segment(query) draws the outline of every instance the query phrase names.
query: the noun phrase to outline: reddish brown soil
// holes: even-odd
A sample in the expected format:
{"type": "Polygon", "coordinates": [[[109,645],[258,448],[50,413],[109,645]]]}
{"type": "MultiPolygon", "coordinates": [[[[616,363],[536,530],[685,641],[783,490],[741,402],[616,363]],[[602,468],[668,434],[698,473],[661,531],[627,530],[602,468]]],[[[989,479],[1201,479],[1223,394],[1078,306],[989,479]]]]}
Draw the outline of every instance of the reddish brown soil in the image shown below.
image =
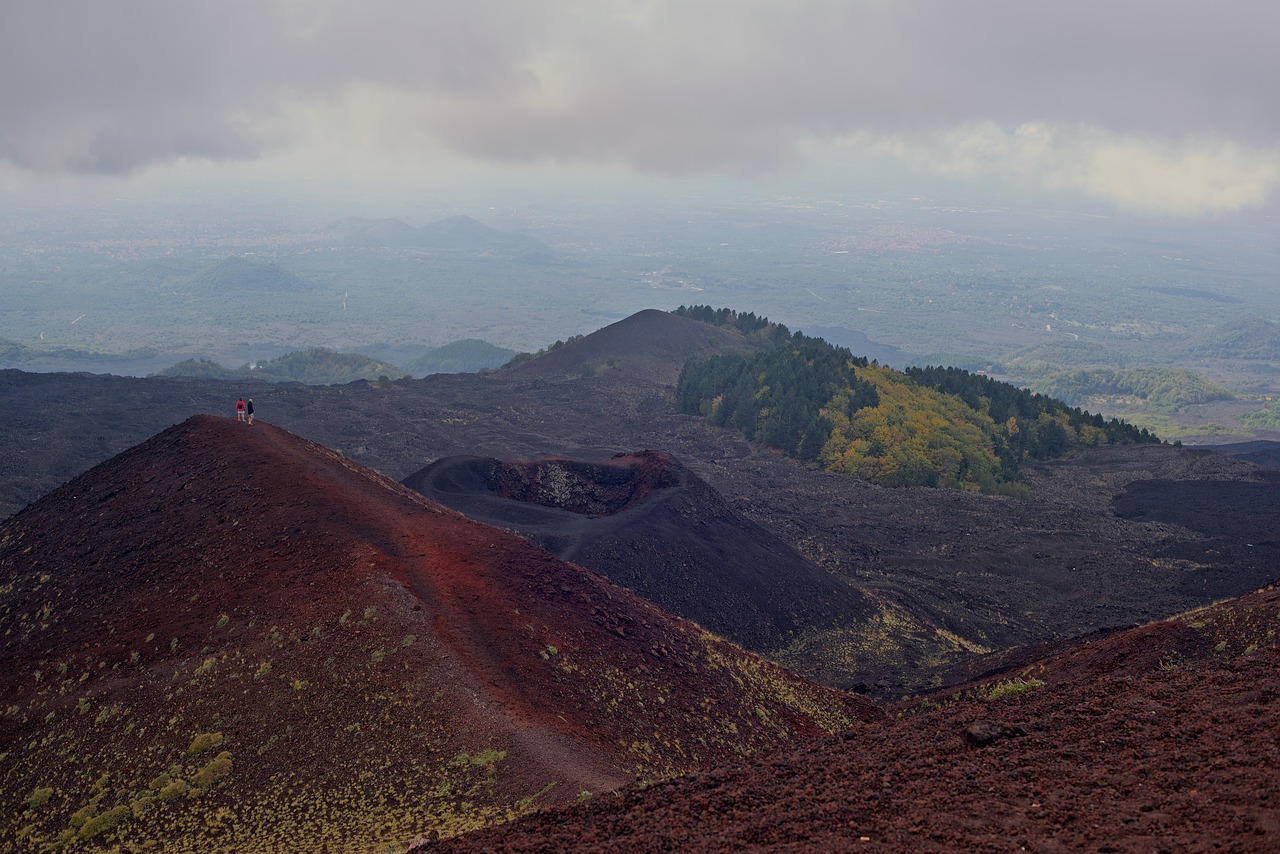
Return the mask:
{"type": "Polygon", "coordinates": [[[586,806],[548,812],[450,841],[431,851],[606,851],[879,850],[902,851],[1276,851],[1280,846],[1280,652],[1275,645],[1280,590],[1267,589],[1233,602],[1066,650],[1022,671],[900,709],[901,716],[886,725],[814,740],[739,765],[594,799],[586,806]],[[1013,678],[1044,683],[1007,699],[988,699],[992,687],[1013,678]]]}
{"type": "Polygon", "coordinates": [[[0,525],[0,582],[5,585],[0,654],[0,737],[9,755],[0,766],[5,831],[48,842],[75,826],[72,813],[132,805],[133,818],[104,838],[127,843],[159,838],[167,851],[196,847],[211,822],[223,827],[218,847],[310,850],[319,842],[366,846],[462,829],[628,782],[692,769],[882,715],[868,703],[811,685],[512,535],[474,522],[330,451],[271,426],[200,415],[95,468],[0,525]],[[195,784],[200,764],[185,751],[197,733],[222,732],[235,771],[194,798],[160,803],[147,795],[150,782],[163,770],[195,784]],[[55,792],[46,803],[24,809],[24,801],[46,786],[55,792]]]}

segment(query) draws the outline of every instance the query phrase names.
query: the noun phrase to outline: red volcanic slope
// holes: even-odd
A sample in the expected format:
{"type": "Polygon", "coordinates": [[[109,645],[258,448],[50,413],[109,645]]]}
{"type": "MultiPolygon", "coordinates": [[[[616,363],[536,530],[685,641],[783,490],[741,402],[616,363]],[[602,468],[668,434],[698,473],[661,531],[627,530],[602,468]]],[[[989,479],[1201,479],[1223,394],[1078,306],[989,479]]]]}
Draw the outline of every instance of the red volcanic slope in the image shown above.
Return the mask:
{"type": "Polygon", "coordinates": [[[199,415],[98,466],[1,525],[0,697],[9,710],[0,722],[7,758],[0,766],[4,803],[18,805],[0,827],[44,843],[89,829],[121,845],[159,838],[167,850],[198,849],[211,822],[220,828],[214,847],[278,850],[328,844],[369,846],[471,828],[635,780],[681,772],[881,715],[859,699],[817,688],[518,538],[470,520],[328,450],[276,428],[199,415]],[[222,740],[208,755],[187,750],[201,732],[222,740]],[[199,797],[160,797],[180,781],[199,797]],[[207,766],[220,749],[228,754],[221,773],[207,766]],[[44,787],[53,790],[37,808],[28,803],[44,787]]]}
{"type": "Polygon", "coordinates": [[[869,849],[895,851],[1280,851],[1280,649],[1276,648],[1280,589],[1268,588],[1246,597],[1067,649],[1021,671],[902,708],[903,716],[885,725],[812,741],[728,768],[602,797],[581,808],[550,811],[498,828],[456,838],[432,851],[811,851],[869,849]]]}

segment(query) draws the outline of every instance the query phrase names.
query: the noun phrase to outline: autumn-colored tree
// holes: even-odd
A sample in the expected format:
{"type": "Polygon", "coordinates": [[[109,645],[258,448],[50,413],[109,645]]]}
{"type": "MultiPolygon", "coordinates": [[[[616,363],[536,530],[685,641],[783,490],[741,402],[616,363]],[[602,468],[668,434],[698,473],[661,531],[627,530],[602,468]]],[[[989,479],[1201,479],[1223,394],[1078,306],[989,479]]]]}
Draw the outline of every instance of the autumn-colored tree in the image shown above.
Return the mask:
{"type": "Polygon", "coordinates": [[[888,486],[924,485],[1021,494],[1019,469],[1026,459],[1051,459],[1074,447],[1093,447],[1104,443],[1160,441],[1146,431],[1076,409],[1051,398],[954,368],[912,368],[903,373],[871,362],[817,338],[792,333],[753,314],[695,305],[677,312],[753,336],[758,350],[687,361],[676,388],[679,411],[706,417],[711,423],[736,429],[751,439],[830,468],[888,486]]]}

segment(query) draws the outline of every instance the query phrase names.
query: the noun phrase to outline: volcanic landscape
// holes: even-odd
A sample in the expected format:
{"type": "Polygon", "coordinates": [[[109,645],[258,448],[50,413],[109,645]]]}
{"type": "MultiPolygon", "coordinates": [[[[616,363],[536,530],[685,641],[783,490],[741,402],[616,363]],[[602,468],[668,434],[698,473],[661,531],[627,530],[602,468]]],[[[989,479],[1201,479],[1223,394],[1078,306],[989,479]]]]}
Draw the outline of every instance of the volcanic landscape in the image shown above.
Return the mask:
{"type": "Polygon", "coordinates": [[[1227,453],[1159,445],[1105,447],[1029,468],[1029,501],[926,488],[889,489],[826,473],[675,410],[673,388],[684,359],[746,345],[734,331],[648,310],[510,370],[325,387],[0,371],[12,427],[0,439],[0,496],[11,515],[0,527],[3,850],[473,850],[696,850],[876,848],[887,850],[1274,850],[1279,843],[1277,731],[1280,524],[1277,472],[1227,453]],[[242,394],[259,403],[253,427],[224,416],[242,394]]]}

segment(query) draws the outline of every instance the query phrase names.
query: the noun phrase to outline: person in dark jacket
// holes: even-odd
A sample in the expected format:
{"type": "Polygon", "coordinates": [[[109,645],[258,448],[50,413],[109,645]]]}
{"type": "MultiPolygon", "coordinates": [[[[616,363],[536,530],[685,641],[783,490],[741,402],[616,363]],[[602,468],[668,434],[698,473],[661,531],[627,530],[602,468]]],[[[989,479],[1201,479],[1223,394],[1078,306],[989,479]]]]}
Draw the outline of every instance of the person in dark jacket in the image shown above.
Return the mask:
{"type": "Polygon", "coordinates": [[[247,419],[247,424],[252,425],[254,418],[254,408],[253,399],[249,398],[246,405],[247,419]]]}

